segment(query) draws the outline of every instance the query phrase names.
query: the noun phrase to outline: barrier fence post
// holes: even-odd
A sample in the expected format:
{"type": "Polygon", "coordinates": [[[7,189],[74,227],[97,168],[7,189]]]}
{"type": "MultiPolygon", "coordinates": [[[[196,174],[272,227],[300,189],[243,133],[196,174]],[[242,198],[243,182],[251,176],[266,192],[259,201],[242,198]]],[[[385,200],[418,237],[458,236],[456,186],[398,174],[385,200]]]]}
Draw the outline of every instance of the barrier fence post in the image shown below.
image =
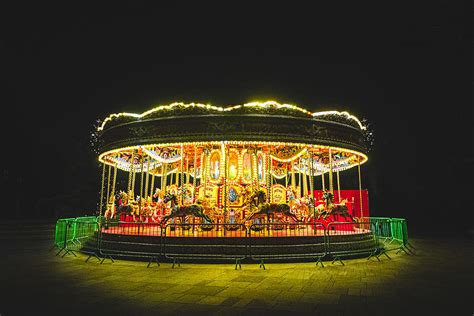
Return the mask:
{"type": "MultiPolygon", "coordinates": [[[[55,255],[58,256],[63,250],[65,251],[63,255],[60,257],[65,257],[67,254],[72,253],[76,258],[77,256],[74,251],[68,248],[68,234],[70,226],[70,222],[72,222],[68,220],[66,220],[66,223],[64,233],[64,244],[63,248],[55,255]]],[[[72,219],[73,224],[75,222],[75,218],[73,221],[72,219]]],[[[74,235],[74,230],[73,232],[73,237],[74,235]]],[[[72,239],[71,240],[72,242],[72,239]]]]}
{"type": "MultiPolygon", "coordinates": [[[[91,257],[95,257],[100,263],[101,260],[98,255],[99,243],[99,230],[101,230],[101,220],[99,215],[98,217],[96,217],[94,223],[93,221],[94,226],[93,224],[94,229],[92,231],[92,235],[96,237],[95,245],[95,249],[89,252],[89,256],[88,257],[85,261],[87,263],[91,257]]],[[[90,233],[90,231],[88,231],[88,236],[90,233]]]]}
{"type": "MultiPolygon", "coordinates": [[[[104,264],[103,263],[106,259],[110,259],[114,264],[114,261],[111,255],[107,254],[104,253],[102,248],[103,244],[103,235],[102,228],[99,229],[98,240],[98,244],[99,254],[102,258],[102,261],[101,259],[100,264],[104,264]]],[[[103,218],[101,216],[101,223],[103,218]]]]}

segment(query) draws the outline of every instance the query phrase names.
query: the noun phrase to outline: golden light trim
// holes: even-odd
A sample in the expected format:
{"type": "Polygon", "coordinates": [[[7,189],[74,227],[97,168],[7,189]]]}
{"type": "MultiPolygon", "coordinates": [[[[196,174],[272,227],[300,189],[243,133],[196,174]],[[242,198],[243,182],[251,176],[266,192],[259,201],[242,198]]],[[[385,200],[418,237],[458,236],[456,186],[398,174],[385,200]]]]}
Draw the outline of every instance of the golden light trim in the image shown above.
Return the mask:
{"type": "Polygon", "coordinates": [[[344,116],[349,119],[356,121],[359,126],[363,131],[367,128],[362,124],[358,118],[345,111],[343,112],[333,111],[315,112],[313,113],[303,108],[289,104],[281,104],[275,101],[270,100],[263,102],[252,102],[241,105],[237,105],[226,107],[219,107],[208,104],[175,102],[168,105],[160,105],[153,108],[140,114],[124,112],[111,114],[106,118],[104,120],[97,129],[97,131],[102,131],[107,123],[108,122],[121,117],[131,117],[140,119],[153,113],[166,110],[170,110],[176,107],[182,107],[186,108],[193,107],[208,109],[223,112],[227,112],[244,107],[257,107],[266,108],[270,107],[281,108],[286,108],[299,111],[310,116],[314,117],[326,115],[337,115],[344,116]]]}
{"type": "Polygon", "coordinates": [[[337,111],[324,111],[320,112],[317,112],[310,114],[314,117],[328,115],[335,115],[344,116],[349,119],[356,121],[359,126],[362,130],[366,130],[366,127],[362,125],[361,121],[356,117],[352,115],[346,111],[341,112],[337,111]]]}
{"type": "Polygon", "coordinates": [[[300,152],[293,156],[287,159],[282,159],[275,156],[271,155],[270,156],[273,160],[281,162],[290,162],[295,160],[307,152],[307,148],[305,148],[300,151],[300,152]]]}
{"type": "Polygon", "coordinates": [[[141,147],[144,152],[152,158],[159,162],[160,163],[172,163],[181,160],[181,156],[175,158],[169,159],[164,159],[159,156],[155,151],[146,149],[143,145],[142,147],[141,147]]]}
{"type": "MultiPolygon", "coordinates": [[[[130,146],[112,150],[100,154],[98,158],[99,162],[114,166],[114,164],[110,160],[113,156],[121,152],[139,149],[140,148],[168,147],[190,146],[223,146],[221,144],[245,146],[251,145],[264,146],[292,146],[304,148],[308,152],[313,152],[318,153],[321,149],[328,150],[340,151],[358,156],[356,157],[352,156],[343,161],[349,161],[354,160],[354,164],[344,167],[339,167],[339,171],[347,170],[353,167],[357,166],[357,157],[361,159],[360,163],[361,165],[368,161],[368,156],[360,152],[344,148],[338,147],[300,143],[281,142],[249,141],[211,141],[209,142],[191,142],[171,143],[153,144],[130,146]]],[[[168,172],[168,174],[174,172],[174,170],[168,172]]],[[[255,161],[255,168],[258,161],[255,161]]],[[[265,155],[262,151],[258,152],[265,155]]],[[[265,163],[265,158],[263,162],[265,163]]]]}

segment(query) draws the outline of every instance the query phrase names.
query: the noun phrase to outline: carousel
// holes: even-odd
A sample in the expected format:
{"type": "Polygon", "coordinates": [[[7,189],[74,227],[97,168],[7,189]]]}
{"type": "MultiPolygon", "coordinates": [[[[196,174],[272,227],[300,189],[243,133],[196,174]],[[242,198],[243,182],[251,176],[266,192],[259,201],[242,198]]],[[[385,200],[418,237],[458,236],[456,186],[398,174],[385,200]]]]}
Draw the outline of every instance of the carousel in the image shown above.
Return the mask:
{"type": "Polygon", "coordinates": [[[303,236],[313,233],[307,229],[298,230],[299,226],[320,224],[325,227],[332,222],[356,223],[369,216],[360,181],[361,166],[367,161],[366,128],[358,118],[346,112],[330,111],[312,112],[297,106],[269,101],[222,107],[196,103],[176,103],[155,107],[141,114],[129,113],[112,114],[103,120],[97,129],[100,149],[98,159],[102,166],[102,185],[100,201],[100,214],[106,223],[116,222],[115,226],[105,224],[103,229],[108,233],[124,234],[159,235],[166,229],[169,235],[192,227],[194,237],[203,231],[207,235],[236,237],[236,233],[225,235],[226,231],[237,231],[258,230],[279,231],[279,236],[285,236],[285,231],[293,230],[291,236],[303,236]],[[345,171],[352,168],[358,169],[359,190],[340,190],[345,171]]]}

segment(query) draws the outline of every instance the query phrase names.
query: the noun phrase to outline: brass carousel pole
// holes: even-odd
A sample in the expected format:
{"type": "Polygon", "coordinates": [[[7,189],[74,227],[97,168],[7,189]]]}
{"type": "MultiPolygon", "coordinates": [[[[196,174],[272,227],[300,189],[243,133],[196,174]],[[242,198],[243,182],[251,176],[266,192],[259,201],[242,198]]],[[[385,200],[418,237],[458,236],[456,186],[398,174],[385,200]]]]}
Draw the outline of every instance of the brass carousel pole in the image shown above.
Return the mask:
{"type": "Polygon", "coordinates": [[[268,154],[267,161],[267,175],[266,179],[267,189],[267,202],[270,203],[271,203],[271,168],[272,162],[270,154],[270,149],[268,154]]]}
{"type": "Polygon", "coordinates": [[[105,163],[103,163],[102,177],[101,186],[100,203],[100,216],[102,216],[103,206],[104,187],[105,169],[105,163]]]}
{"type": "Polygon", "coordinates": [[[291,167],[291,185],[293,189],[296,187],[295,177],[295,173],[294,162],[293,160],[290,165],[291,167]]]}
{"type": "Polygon", "coordinates": [[[110,185],[111,171],[111,167],[112,167],[110,164],[108,170],[107,175],[108,179],[107,182],[107,191],[106,204],[104,205],[108,205],[110,197],[109,195],[110,191],[110,185]]]}
{"type": "Polygon", "coordinates": [[[148,159],[147,164],[146,172],[145,187],[145,191],[144,189],[145,195],[145,200],[148,194],[149,180],[149,174],[150,162],[148,159]]]}
{"type": "Polygon", "coordinates": [[[114,166],[114,170],[113,181],[112,185],[111,196],[115,196],[116,183],[117,173],[117,162],[114,166]]]}
{"type": "Polygon", "coordinates": [[[363,221],[363,217],[362,200],[362,194],[361,179],[360,162],[360,157],[358,160],[358,172],[359,186],[359,190],[360,206],[360,210],[361,218],[363,221]]]}
{"type": "Polygon", "coordinates": [[[186,161],[186,171],[185,180],[185,184],[189,184],[190,180],[189,167],[189,159],[187,156],[186,161]]]}
{"type": "Polygon", "coordinates": [[[141,213],[143,198],[143,194],[144,176],[144,155],[143,150],[140,159],[141,168],[140,187],[140,200],[138,205],[139,211],[139,222],[140,220],[141,213]]]}
{"type": "MultiPolygon", "coordinates": [[[[303,196],[307,196],[308,192],[307,176],[306,172],[302,175],[303,177],[303,196]]],[[[307,171],[309,171],[309,167],[308,167],[307,171]]],[[[309,161],[308,164],[309,165],[309,161]]]]}
{"type": "Polygon", "coordinates": [[[155,172],[151,173],[151,179],[150,192],[150,196],[153,196],[154,192],[154,188],[155,176],[155,172]]]}
{"type": "Polygon", "coordinates": [[[134,151],[132,151],[131,159],[130,162],[129,179],[127,189],[127,197],[132,188],[133,173],[134,161],[134,151]]]}
{"type": "Polygon", "coordinates": [[[255,152],[255,177],[257,186],[257,190],[260,190],[260,184],[259,171],[261,171],[262,173],[262,181],[264,180],[263,178],[263,152],[260,156],[262,159],[262,170],[258,170],[258,154],[256,149],[255,152]]]}
{"type": "Polygon", "coordinates": [[[136,174],[134,160],[133,161],[133,166],[132,183],[132,188],[131,190],[133,194],[132,198],[134,199],[135,197],[135,190],[134,190],[136,182],[136,174]]]}
{"type": "Polygon", "coordinates": [[[301,191],[303,187],[302,184],[302,163],[300,158],[298,163],[299,167],[299,171],[298,175],[299,179],[298,183],[299,187],[300,196],[302,197],[305,195],[301,195],[301,191]]]}
{"type": "Polygon", "coordinates": [[[329,168],[330,166],[329,175],[329,189],[331,193],[332,195],[333,193],[333,176],[332,155],[332,151],[330,147],[329,149],[329,168]]]}
{"type": "Polygon", "coordinates": [[[203,153],[203,163],[201,167],[202,169],[202,180],[204,183],[204,191],[203,198],[206,199],[207,190],[207,186],[208,160],[207,162],[208,149],[206,148],[204,148],[203,153]]]}
{"type": "MultiPolygon", "coordinates": [[[[223,224],[227,223],[226,222],[227,212],[227,201],[228,197],[227,190],[228,182],[227,184],[228,172],[228,165],[229,153],[229,149],[227,145],[223,144],[224,164],[224,208],[223,215],[224,213],[223,224]]],[[[224,235],[225,233],[225,226],[224,228],[224,235]]]]}
{"type": "Polygon", "coordinates": [[[167,163],[163,163],[162,166],[162,189],[164,193],[166,193],[167,179],[167,163]]]}
{"type": "Polygon", "coordinates": [[[341,198],[340,185],[339,170],[336,170],[337,180],[338,197],[339,203],[341,202],[341,198]]]}
{"type": "Polygon", "coordinates": [[[195,196],[196,190],[196,186],[197,168],[197,148],[195,144],[194,146],[194,154],[193,171],[194,169],[193,176],[193,204],[194,202],[196,197],[195,196]]]}
{"type": "MultiPolygon", "coordinates": [[[[311,182],[310,180],[311,193],[313,213],[313,220],[316,221],[315,207],[314,194],[314,157],[312,151],[311,153],[311,161],[310,159],[311,165],[311,182]]],[[[316,234],[316,225],[314,225],[314,228],[316,234]]]]}
{"type": "Polygon", "coordinates": [[[325,167],[323,162],[322,167],[322,175],[321,173],[322,179],[322,188],[324,192],[326,190],[325,183],[325,169],[324,171],[325,167]]]}
{"type": "MultiPolygon", "coordinates": [[[[180,181],[179,183],[181,187],[181,205],[185,204],[184,203],[184,149],[182,144],[180,154],[181,154],[180,171],[180,181]]],[[[177,182],[178,184],[178,181],[177,182]]]]}
{"type": "Polygon", "coordinates": [[[311,151],[311,157],[310,161],[311,165],[310,174],[310,183],[311,197],[313,200],[314,202],[314,161],[313,154],[311,151]]]}

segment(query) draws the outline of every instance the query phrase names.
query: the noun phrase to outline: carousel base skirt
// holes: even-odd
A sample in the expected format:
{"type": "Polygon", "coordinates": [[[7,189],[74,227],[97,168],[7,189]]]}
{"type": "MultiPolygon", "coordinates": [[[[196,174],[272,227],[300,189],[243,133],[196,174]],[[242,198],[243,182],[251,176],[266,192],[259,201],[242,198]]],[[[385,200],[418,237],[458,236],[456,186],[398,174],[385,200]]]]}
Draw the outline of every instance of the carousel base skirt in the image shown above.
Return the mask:
{"type": "Polygon", "coordinates": [[[207,262],[219,262],[233,260],[247,260],[284,261],[292,262],[299,261],[313,261],[317,258],[329,258],[335,255],[347,256],[369,254],[375,250],[374,234],[369,231],[346,222],[339,230],[326,230],[321,227],[317,229],[310,225],[288,225],[284,227],[273,227],[269,230],[267,225],[250,229],[227,230],[222,227],[206,230],[191,225],[187,227],[170,225],[162,232],[158,225],[132,225],[125,227],[118,226],[103,228],[100,243],[97,242],[97,237],[93,238],[84,244],[84,249],[100,246],[101,254],[120,258],[150,260],[153,256],[162,261],[171,260],[207,262]]]}

